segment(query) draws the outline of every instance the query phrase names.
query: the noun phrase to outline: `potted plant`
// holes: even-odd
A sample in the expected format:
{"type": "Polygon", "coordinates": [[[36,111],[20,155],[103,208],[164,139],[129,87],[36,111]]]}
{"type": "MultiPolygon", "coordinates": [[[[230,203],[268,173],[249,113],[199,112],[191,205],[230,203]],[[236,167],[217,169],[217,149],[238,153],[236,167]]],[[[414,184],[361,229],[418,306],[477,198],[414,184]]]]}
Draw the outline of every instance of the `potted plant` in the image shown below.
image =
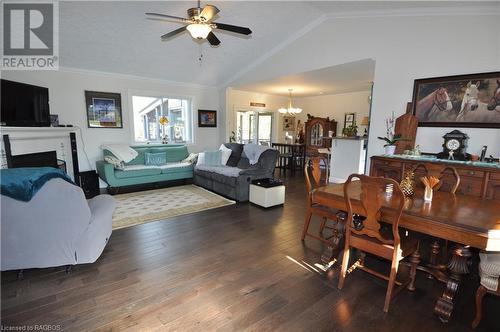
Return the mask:
{"type": "Polygon", "coordinates": [[[403,138],[400,134],[394,134],[394,130],[395,118],[394,112],[393,112],[390,118],[386,119],[386,136],[384,137],[380,137],[379,135],[378,139],[380,139],[386,142],[386,144],[384,144],[385,154],[388,155],[393,155],[395,151],[396,147],[395,143],[398,141],[408,140],[407,138],[403,138]]]}
{"type": "Polygon", "coordinates": [[[358,127],[354,124],[352,125],[350,125],[345,128],[344,128],[342,132],[344,136],[351,137],[353,137],[357,135],[357,129],[358,127]]]}

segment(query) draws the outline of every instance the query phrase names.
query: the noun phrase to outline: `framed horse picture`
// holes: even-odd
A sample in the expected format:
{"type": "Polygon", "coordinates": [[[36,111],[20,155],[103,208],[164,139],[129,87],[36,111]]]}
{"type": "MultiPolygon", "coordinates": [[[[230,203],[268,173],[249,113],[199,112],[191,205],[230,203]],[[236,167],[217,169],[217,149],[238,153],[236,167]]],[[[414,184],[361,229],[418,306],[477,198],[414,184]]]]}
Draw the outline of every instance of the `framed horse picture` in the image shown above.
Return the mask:
{"type": "Polygon", "coordinates": [[[415,80],[413,94],[413,114],[418,118],[420,127],[467,127],[490,128],[500,128],[500,72],[485,73],[429,78],[415,80]]]}

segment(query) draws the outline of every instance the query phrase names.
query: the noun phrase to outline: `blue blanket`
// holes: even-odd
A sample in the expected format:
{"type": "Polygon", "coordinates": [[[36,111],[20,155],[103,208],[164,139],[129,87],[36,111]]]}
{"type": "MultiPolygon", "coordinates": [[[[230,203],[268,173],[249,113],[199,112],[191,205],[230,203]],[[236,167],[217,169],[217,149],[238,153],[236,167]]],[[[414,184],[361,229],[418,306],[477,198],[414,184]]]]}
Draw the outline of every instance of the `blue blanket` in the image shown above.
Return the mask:
{"type": "Polygon", "coordinates": [[[1,194],[17,200],[25,201],[26,202],[31,200],[32,198],[45,183],[50,180],[56,178],[60,178],[70,183],[74,184],[74,182],[70,179],[66,173],[59,169],[48,167],[29,167],[24,168],[20,168],[0,169],[0,190],[1,194]]]}

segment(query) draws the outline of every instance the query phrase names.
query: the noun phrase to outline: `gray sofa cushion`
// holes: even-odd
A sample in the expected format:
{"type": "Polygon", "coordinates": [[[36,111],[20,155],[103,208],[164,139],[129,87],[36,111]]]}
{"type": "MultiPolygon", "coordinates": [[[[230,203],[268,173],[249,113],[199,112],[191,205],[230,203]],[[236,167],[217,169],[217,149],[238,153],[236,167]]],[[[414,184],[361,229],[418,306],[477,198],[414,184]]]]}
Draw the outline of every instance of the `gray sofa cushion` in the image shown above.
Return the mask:
{"type": "Polygon", "coordinates": [[[235,167],[237,166],[242,154],[243,150],[243,144],[235,143],[225,143],[224,145],[228,148],[232,150],[232,151],[231,155],[226,164],[226,165],[231,167],[235,167]]]}

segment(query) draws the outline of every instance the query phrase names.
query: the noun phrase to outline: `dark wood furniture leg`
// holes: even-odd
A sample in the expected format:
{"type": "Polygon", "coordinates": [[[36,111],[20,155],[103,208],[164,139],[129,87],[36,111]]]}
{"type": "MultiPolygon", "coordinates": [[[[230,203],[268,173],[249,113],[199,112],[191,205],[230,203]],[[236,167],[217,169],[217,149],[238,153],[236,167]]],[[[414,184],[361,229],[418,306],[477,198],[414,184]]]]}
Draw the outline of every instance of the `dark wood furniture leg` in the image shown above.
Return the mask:
{"type": "Polygon", "coordinates": [[[480,285],[476,293],[476,315],[472,323],[472,329],[475,329],[479,324],[481,320],[482,316],[482,302],[484,295],[489,291],[482,285],[480,285]]]}
{"type": "Polygon", "coordinates": [[[459,288],[462,276],[469,273],[469,267],[468,260],[472,255],[469,248],[465,246],[458,245],[453,251],[453,254],[448,264],[448,268],[450,275],[446,284],[446,288],[441,296],[436,302],[434,309],[434,313],[438,316],[441,321],[447,323],[451,317],[454,307],[454,303],[456,299],[457,292],[459,288]]]}

